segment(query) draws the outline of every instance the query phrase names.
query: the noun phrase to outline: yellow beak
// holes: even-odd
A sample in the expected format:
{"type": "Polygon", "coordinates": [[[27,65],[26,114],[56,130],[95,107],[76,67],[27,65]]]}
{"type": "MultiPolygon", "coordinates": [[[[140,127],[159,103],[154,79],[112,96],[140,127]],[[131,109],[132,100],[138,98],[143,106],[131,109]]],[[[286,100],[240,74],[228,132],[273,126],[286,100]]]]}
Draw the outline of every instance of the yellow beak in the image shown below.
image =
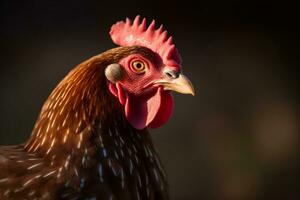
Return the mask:
{"type": "Polygon", "coordinates": [[[195,95],[195,91],[193,86],[190,80],[184,75],[180,73],[176,74],[175,75],[173,71],[172,74],[170,71],[166,73],[167,75],[167,77],[163,79],[157,81],[154,83],[163,86],[164,90],[170,90],[178,92],[184,94],[190,94],[194,96],[195,95]]]}

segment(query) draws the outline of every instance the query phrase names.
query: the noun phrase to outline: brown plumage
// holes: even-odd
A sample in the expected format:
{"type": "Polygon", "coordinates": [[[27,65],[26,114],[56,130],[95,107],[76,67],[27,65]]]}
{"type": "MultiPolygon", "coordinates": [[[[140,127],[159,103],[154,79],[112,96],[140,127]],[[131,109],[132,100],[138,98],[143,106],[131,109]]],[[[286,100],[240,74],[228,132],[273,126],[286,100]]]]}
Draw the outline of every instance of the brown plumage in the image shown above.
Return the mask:
{"type": "Polygon", "coordinates": [[[122,47],[109,50],[82,63],[73,69],[57,86],[46,101],[36,122],[30,138],[24,145],[0,147],[0,200],[17,200],[21,199],[32,200],[44,199],[49,200],[88,200],[158,200],[169,199],[166,175],[151,141],[147,128],[157,128],[165,124],[170,117],[174,107],[171,91],[194,95],[193,87],[189,79],[181,73],[181,61],[180,56],[172,41],[172,37],[167,38],[166,32],[161,27],[156,31],[154,21],[146,29],[146,19],[141,22],[138,15],[132,24],[130,20],[116,23],[110,33],[114,42],[122,47]]]}
{"type": "Polygon", "coordinates": [[[155,57],[154,53],[145,47],[120,47],[105,52],[82,63],[70,72],[53,91],[44,105],[28,142],[24,145],[5,147],[0,147],[0,199],[127,199],[168,199],[168,189],[165,173],[153,146],[147,130],[138,130],[134,128],[127,122],[120,104],[116,98],[108,91],[104,71],[105,67],[109,64],[114,63],[131,54],[138,53],[148,57],[155,57]]]}

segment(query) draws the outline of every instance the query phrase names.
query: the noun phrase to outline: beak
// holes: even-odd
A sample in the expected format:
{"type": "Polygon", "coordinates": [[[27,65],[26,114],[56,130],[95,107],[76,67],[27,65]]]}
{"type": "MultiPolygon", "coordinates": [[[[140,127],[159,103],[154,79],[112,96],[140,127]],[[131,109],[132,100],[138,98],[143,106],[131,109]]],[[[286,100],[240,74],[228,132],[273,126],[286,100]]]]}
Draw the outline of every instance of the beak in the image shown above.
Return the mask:
{"type": "Polygon", "coordinates": [[[164,73],[165,75],[165,77],[155,82],[156,85],[160,85],[164,87],[162,88],[165,90],[170,90],[178,92],[184,94],[190,94],[194,96],[195,94],[194,88],[191,82],[186,76],[181,73],[177,72],[174,70],[166,69],[164,73]]]}

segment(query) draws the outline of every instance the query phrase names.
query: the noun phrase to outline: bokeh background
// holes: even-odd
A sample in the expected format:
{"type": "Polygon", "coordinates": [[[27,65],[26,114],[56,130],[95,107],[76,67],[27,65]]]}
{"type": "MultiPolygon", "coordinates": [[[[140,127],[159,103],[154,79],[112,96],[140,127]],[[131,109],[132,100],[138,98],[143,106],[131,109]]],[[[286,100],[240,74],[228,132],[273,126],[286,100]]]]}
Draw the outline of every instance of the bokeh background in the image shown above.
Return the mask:
{"type": "Polygon", "coordinates": [[[175,94],[176,105],[174,115],[167,125],[160,129],[152,131],[152,135],[169,177],[171,197],[175,200],[194,200],[198,199],[217,200],[230,199],[234,200],[271,199],[300,199],[300,168],[299,143],[300,139],[299,92],[299,35],[297,31],[299,24],[297,7],[286,1],[277,4],[271,1],[200,1],[196,3],[189,1],[156,2],[152,0],[140,1],[60,1],[23,1],[1,0],[0,21],[0,140],[3,145],[22,143],[29,135],[43,103],[51,91],[64,76],[76,65],[92,56],[114,47],[108,34],[111,25],[118,20],[138,14],[164,24],[172,35],[184,61],[184,72],[191,78],[196,90],[196,97],[175,94]]]}

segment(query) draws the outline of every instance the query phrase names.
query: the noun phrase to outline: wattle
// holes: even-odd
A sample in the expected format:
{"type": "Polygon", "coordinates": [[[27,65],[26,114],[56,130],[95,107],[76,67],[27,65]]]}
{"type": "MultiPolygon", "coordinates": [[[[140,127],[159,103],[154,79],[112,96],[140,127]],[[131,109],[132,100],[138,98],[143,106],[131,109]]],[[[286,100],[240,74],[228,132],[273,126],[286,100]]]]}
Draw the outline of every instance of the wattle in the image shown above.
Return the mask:
{"type": "Polygon", "coordinates": [[[160,87],[153,89],[152,91],[145,94],[136,96],[136,95],[130,93],[123,88],[118,82],[116,85],[109,85],[110,91],[118,98],[120,103],[125,106],[125,115],[127,119],[132,126],[137,129],[143,129],[147,127],[152,128],[157,128],[161,126],[166,123],[172,114],[173,108],[173,98],[169,91],[165,91],[160,87]]]}

